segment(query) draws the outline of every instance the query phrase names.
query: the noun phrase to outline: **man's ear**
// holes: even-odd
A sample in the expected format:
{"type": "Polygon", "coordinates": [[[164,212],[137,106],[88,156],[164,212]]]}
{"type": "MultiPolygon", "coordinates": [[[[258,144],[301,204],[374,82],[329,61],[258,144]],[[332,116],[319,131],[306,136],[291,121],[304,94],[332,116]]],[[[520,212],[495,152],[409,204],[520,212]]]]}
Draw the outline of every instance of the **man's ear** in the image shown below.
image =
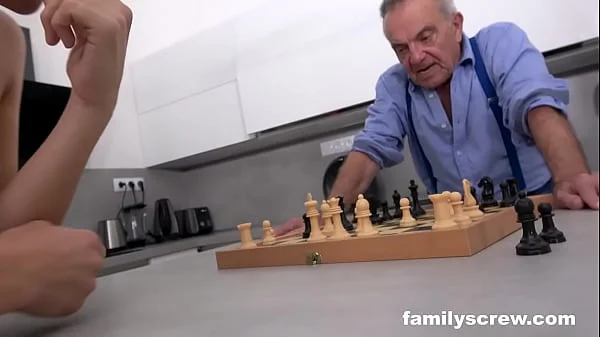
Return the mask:
{"type": "Polygon", "coordinates": [[[457,12],[453,15],[452,24],[455,30],[455,37],[457,42],[461,42],[462,38],[463,30],[463,26],[464,18],[461,12],[457,12]]]}

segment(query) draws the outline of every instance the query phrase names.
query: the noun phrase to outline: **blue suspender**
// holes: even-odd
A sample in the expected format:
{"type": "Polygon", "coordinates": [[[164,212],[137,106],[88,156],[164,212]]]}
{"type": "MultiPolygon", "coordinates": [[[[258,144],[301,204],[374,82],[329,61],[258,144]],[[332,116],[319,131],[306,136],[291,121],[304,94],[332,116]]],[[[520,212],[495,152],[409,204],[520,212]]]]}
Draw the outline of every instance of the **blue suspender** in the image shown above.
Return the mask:
{"type": "MultiPolygon", "coordinates": [[[[470,40],[475,60],[475,70],[481,85],[487,97],[488,103],[490,108],[494,114],[496,120],[499,127],[513,175],[519,187],[519,190],[526,190],[526,185],[524,177],[518,158],[516,149],[511,139],[510,131],[504,126],[502,110],[498,103],[498,99],[493,85],[489,78],[475,38],[473,36],[470,40]]],[[[437,181],[434,176],[431,165],[424,154],[416,133],[414,130],[414,125],[412,119],[412,101],[407,84],[406,89],[406,97],[407,115],[413,137],[416,141],[416,145],[421,153],[425,163],[425,168],[433,186],[435,190],[429,193],[437,193],[437,181]]]]}

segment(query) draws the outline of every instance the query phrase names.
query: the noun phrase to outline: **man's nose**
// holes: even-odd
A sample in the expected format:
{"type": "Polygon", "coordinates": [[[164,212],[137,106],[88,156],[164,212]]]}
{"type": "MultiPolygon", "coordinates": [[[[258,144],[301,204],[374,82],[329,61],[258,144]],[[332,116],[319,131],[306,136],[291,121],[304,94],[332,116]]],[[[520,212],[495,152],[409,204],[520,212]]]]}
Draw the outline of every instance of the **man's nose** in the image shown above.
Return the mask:
{"type": "Polygon", "coordinates": [[[424,53],[423,49],[418,46],[414,46],[410,48],[410,52],[409,56],[410,64],[414,66],[418,66],[421,62],[422,63],[425,57],[425,53],[424,53]]]}

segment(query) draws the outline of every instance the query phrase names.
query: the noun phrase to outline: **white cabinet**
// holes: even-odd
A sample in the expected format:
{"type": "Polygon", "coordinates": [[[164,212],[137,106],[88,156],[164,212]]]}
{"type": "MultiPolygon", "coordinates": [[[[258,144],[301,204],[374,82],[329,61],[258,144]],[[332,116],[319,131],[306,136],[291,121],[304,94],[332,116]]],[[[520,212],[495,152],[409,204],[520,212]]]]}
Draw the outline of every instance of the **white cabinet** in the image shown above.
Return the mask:
{"type": "Polygon", "coordinates": [[[492,23],[503,21],[512,22],[518,25],[527,32],[529,38],[536,47],[542,51],[548,51],[593,38],[598,37],[599,29],[599,5],[597,0],[579,0],[575,1],[553,0],[517,0],[489,1],[455,0],[458,8],[464,15],[464,29],[468,35],[473,35],[480,29],[492,23]]]}
{"type": "Polygon", "coordinates": [[[236,82],[232,81],[220,86],[169,104],[138,116],[139,121],[144,161],[147,167],[204,152],[243,141],[249,138],[243,127],[236,82]]]}
{"type": "Polygon", "coordinates": [[[373,99],[375,84],[380,74],[397,61],[393,52],[383,37],[380,22],[376,20],[369,20],[337,34],[308,43],[250,68],[238,70],[238,79],[246,129],[251,133],[257,132],[315,116],[368,101],[373,99]]]}
{"type": "Polygon", "coordinates": [[[211,28],[151,55],[135,63],[132,68],[135,91],[137,110],[139,114],[145,113],[176,101],[219,86],[236,79],[235,36],[232,25],[224,25],[211,28]]]}

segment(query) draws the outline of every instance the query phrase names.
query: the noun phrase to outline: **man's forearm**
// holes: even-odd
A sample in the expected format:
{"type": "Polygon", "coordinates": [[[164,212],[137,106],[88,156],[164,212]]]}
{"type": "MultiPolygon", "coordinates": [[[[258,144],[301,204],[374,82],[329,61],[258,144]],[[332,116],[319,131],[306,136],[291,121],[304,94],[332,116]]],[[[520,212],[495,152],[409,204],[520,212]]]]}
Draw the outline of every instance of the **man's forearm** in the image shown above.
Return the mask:
{"type": "Polygon", "coordinates": [[[57,224],[61,224],[71,202],[81,175],[92,151],[110,119],[110,113],[95,111],[91,111],[81,104],[70,100],[61,118],[53,131],[39,149],[4,189],[0,193],[0,231],[10,228],[35,220],[44,220],[57,224]]]}
{"type": "Polygon", "coordinates": [[[377,164],[364,154],[359,152],[350,152],[339,172],[336,180],[328,198],[340,196],[344,196],[344,203],[349,205],[357,200],[359,194],[366,191],[379,170],[377,164]]]}
{"type": "Polygon", "coordinates": [[[586,158],[579,142],[568,120],[562,115],[550,107],[539,107],[529,112],[528,117],[528,123],[533,137],[537,145],[551,170],[554,182],[559,182],[581,173],[588,173],[590,170],[586,158]]]}

